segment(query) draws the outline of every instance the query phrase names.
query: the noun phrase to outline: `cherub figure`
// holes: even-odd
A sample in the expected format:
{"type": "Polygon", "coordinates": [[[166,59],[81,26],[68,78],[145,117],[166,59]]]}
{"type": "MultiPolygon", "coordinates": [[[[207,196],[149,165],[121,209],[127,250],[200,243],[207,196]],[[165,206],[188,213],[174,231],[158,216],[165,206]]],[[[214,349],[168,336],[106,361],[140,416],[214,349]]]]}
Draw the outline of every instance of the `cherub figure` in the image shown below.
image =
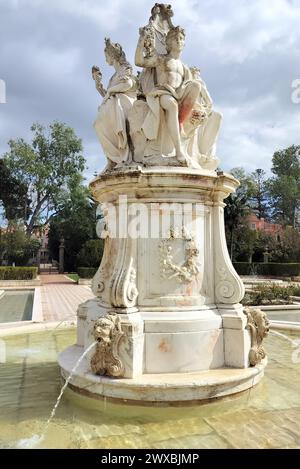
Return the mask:
{"type": "Polygon", "coordinates": [[[175,149],[178,162],[187,166],[188,157],[183,147],[180,134],[183,128],[184,122],[189,118],[195,104],[199,98],[201,86],[199,82],[193,79],[189,68],[183,64],[180,58],[185,42],[185,31],[179,26],[170,29],[166,37],[166,42],[167,54],[159,54],[154,50],[151,56],[144,54],[145,41],[149,39],[142,34],[139,40],[136,51],[135,60],[136,65],[147,68],[155,68],[156,74],[157,84],[153,89],[146,97],[150,110],[142,128],[147,139],[154,141],[157,137],[160,125],[160,109],[164,110],[166,125],[175,149]]]}

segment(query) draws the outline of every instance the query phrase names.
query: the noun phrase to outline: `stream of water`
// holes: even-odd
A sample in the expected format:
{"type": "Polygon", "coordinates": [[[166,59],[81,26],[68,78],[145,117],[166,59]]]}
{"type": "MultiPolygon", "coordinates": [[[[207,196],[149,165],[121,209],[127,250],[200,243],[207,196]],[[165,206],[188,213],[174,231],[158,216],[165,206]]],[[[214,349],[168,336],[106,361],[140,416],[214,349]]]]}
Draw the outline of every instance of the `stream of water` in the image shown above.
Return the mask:
{"type": "Polygon", "coordinates": [[[79,358],[70,373],[63,386],[62,387],[59,395],[51,413],[46,423],[43,431],[41,435],[33,435],[32,437],[19,440],[17,444],[17,448],[33,448],[41,442],[43,441],[47,432],[49,425],[54,417],[63,395],[69,383],[77,369],[85,357],[92,349],[97,343],[97,341],[95,341],[87,348],[79,358]]]}

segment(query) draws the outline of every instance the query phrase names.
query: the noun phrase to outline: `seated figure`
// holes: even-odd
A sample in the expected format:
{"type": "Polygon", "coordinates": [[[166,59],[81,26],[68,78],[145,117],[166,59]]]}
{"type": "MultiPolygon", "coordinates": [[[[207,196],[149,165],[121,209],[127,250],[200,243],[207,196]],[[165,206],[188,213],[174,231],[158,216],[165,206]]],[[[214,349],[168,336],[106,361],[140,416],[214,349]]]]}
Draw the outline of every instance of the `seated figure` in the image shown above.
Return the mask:
{"type": "Polygon", "coordinates": [[[193,109],[199,98],[201,86],[199,81],[193,79],[190,69],[181,62],[180,58],[185,42],[185,31],[180,27],[172,27],[169,31],[166,37],[166,42],[167,54],[160,54],[153,48],[149,45],[149,37],[141,33],[136,52],[135,59],[136,65],[147,68],[154,68],[156,73],[156,84],[152,90],[146,96],[149,111],[142,125],[142,129],[147,139],[151,141],[157,139],[161,125],[163,125],[162,120],[164,118],[167,130],[175,149],[177,161],[181,164],[187,165],[189,158],[181,137],[181,133],[184,133],[184,124],[191,116],[193,109]],[[147,44],[147,48],[151,50],[150,54],[144,53],[145,43],[147,44]],[[164,115],[160,114],[162,109],[164,115]]]}
{"type": "Polygon", "coordinates": [[[94,125],[96,132],[108,161],[107,169],[111,169],[118,164],[122,164],[126,162],[130,162],[132,158],[131,144],[128,126],[128,114],[136,98],[136,78],[134,77],[131,65],[127,62],[125,54],[120,44],[111,42],[110,39],[105,39],[105,55],[107,63],[115,68],[115,72],[109,82],[107,90],[105,90],[102,84],[102,75],[98,67],[93,66],[92,73],[93,79],[95,80],[96,88],[104,99],[98,109],[98,113],[94,125]]]}
{"type": "Polygon", "coordinates": [[[213,102],[205,83],[200,75],[200,70],[196,67],[191,67],[191,72],[194,79],[198,81],[201,86],[198,103],[198,110],[195,111],[192,118],[198,120],[199,124],[194,135],[189,143],[189,153],[197,159],[201,167],[209,169],[215,169],[218,165],[219,161],[216,157],[216,143],[221,125],[222,121],[222,114],[213,110],[213,102]]]}
{"type": "MultiPolygon", "coordinates": [[[[147,34],[147,37],[151,36],[151,41],[149,41],[149,47],[155,49],[158,54],[167,54],[166,43],[166,37],[168,32],[173,26],[172,21],[173,11],[171,5],[160,3],[155,3],[151,10],[151,15],[149,19],[148,25],[140,29],[140,33],[147,34]]],[[[152,90],[155,85],[155,69],[146,68],[141,72],[140,79],[141,91],[145,95],[152,90]]]]}

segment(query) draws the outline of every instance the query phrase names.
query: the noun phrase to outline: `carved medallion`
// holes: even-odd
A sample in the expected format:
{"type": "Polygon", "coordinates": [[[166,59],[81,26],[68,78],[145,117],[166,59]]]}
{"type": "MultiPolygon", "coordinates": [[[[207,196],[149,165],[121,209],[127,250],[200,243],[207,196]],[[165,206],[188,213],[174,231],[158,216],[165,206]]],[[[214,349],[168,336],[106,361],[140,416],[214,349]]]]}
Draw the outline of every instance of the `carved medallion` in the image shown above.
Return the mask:
{"type": "Polygon", "coordinates": [[[182,283],[188,283],[192,282],[199,272],[198,261],[199,251],[196,245],[195,240],[184,228],[181,230],[171,230],[168,238],[162,240],[159,246],[160,254],[160,267],[161,277],[170,280],[175,278],[182,283]],[[183,239],[185,244],[185,261],[181,264],[176,264],[174,260],[174,241],[177,239],[183,239]]]}

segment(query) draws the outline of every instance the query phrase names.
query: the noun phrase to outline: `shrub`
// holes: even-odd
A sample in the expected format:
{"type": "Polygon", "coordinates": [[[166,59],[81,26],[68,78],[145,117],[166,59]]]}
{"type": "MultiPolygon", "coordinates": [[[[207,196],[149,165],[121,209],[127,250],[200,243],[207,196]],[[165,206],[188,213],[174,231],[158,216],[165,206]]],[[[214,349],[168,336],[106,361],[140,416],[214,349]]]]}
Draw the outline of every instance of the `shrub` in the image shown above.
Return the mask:
{"type": "Polygon", "coordinates": [[[93,278],[97,270],[97,268],[89,267],[79,267],[77,270],[78,275],[82,278],[86,278],[88,279],[93,278]]]}
{"type": "Polygon", "coordinates": [[[294,284],[293,284],[288,287],[290,292],[290,295],[293,296],[300,296],[300,285],[294,284]]]}
{"type": "Polygon", "coordinates": [[[11,265],[13,262],[19,266],[27,266],[30,259],[36,255],[40,246],[40,241],[32,237],[27,236],[23,229],[16,227],[13,230],[5,232],[4,234],[0,235],[0,258],[7,261],[7,263],[11,265]]]}
{"type": "Polygon", "coordinates": [[[243,275],[251,275],[254,271],[256,275],[270,276],[296,276],[300,275],[300,263],[252,263],[252,264],[245,262],[235,262],[234,266],[238,274],[243,275]]]}
{"type": "Polygon", "coordinates": [[[251,264],[247,262],[237,262],[233,263],[235,269],[239,275],[250,275],[251,273],[251,264]]]}
{"type": "Polygon", "coordinates": [[[88,240],[83,246],[77,256],[77,267],[91,267],[95,268],[99,266],[102,258],[103,253],[103,249],[104,243],[102,239],[98,239],[94,240],[88,240]]]}
{"type": "Polygon", "coordinates": [[[6,266],[4,267],[0,267],[0,280],[28,280],[35,279],[37,276],[38,271],[37,267],[14,267],[6,266]]]}
{"type": "Polygon", "coordinates": [[[253,291],[248,291],[244,298],[242,302],[245,305],[261,305],[284,304],[292,304],[292,299],[290,298],[292,291],[290,287],[281,286],[273,284],[262,284],[255,286],[253,291]]]}

